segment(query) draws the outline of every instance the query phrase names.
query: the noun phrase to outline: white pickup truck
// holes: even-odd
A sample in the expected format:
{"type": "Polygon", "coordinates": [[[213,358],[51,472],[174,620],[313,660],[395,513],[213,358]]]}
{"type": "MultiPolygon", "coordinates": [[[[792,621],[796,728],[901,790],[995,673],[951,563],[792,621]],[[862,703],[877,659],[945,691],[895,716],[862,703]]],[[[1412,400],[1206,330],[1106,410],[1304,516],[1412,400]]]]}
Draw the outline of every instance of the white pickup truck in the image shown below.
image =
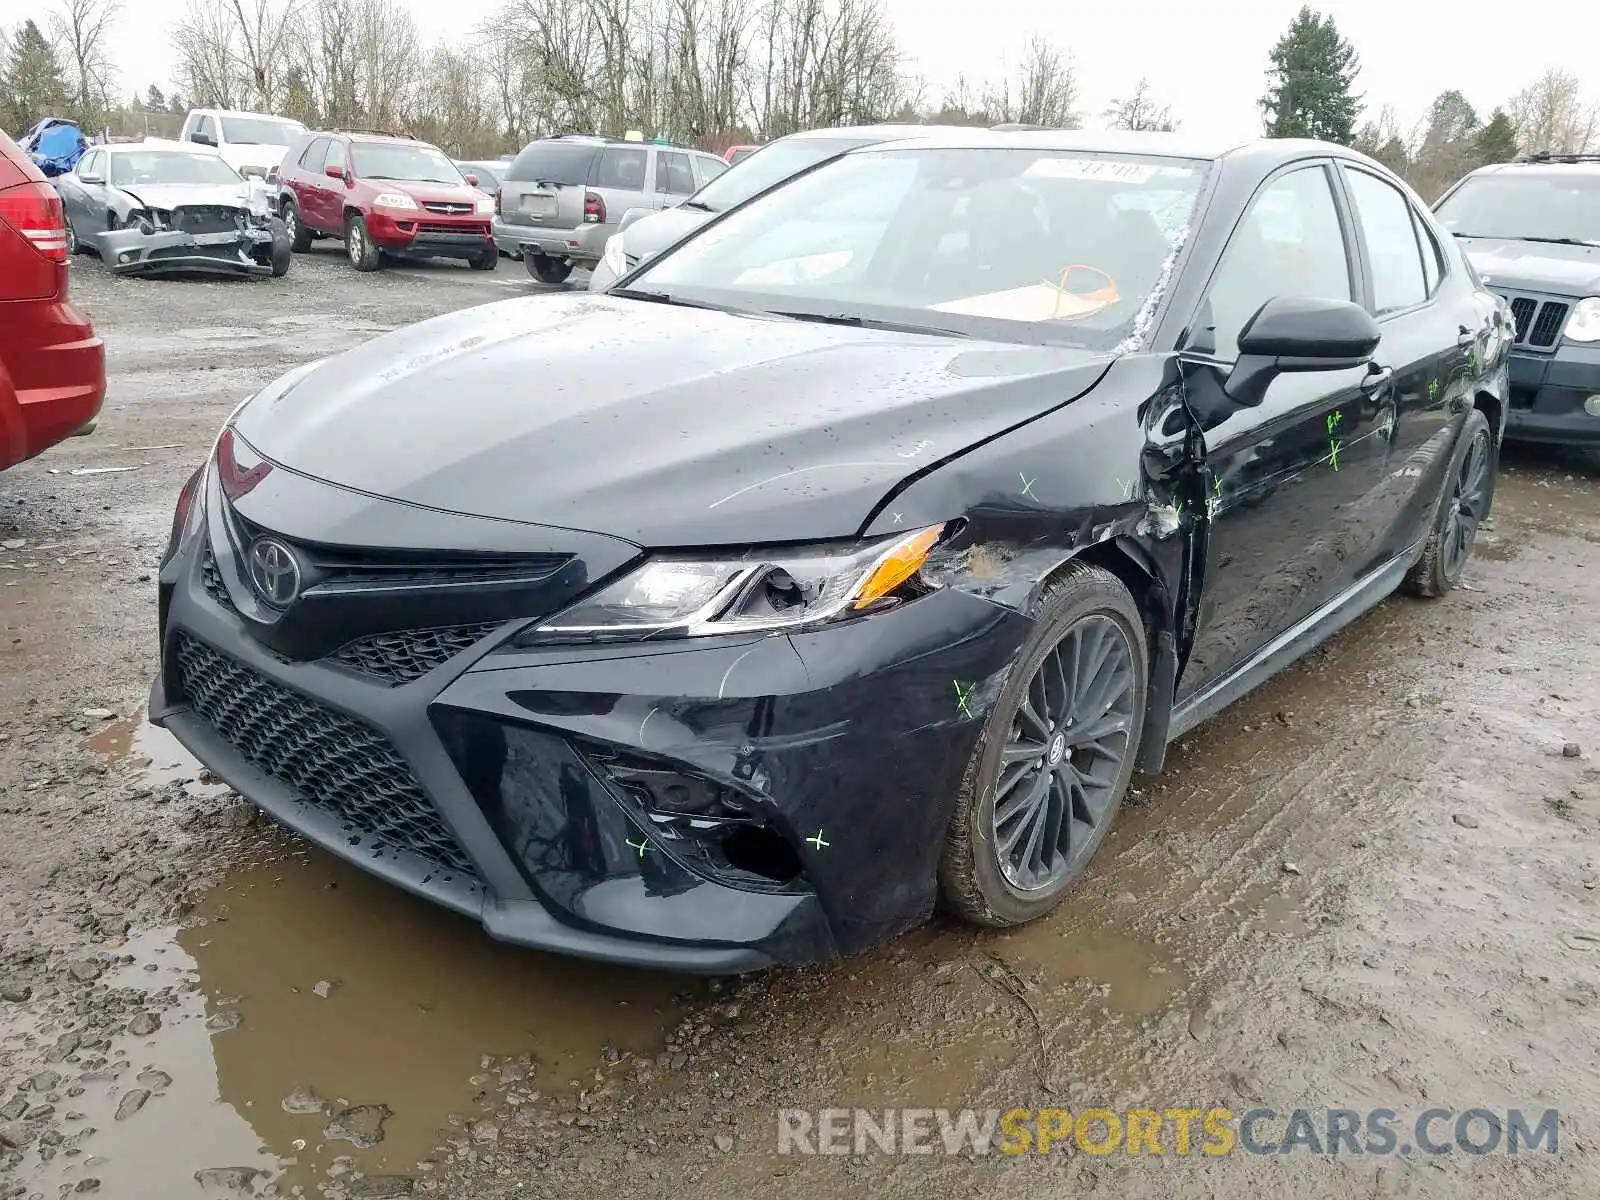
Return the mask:
{"type": "Polygon", "coordinates": [[[279,165],[293,139],[307,130],[301,122],[280,116],[242,111],[210,109],[193,109],[187,115],[178,140],[212,147],[241,175],[263,177],[279,165]]]}

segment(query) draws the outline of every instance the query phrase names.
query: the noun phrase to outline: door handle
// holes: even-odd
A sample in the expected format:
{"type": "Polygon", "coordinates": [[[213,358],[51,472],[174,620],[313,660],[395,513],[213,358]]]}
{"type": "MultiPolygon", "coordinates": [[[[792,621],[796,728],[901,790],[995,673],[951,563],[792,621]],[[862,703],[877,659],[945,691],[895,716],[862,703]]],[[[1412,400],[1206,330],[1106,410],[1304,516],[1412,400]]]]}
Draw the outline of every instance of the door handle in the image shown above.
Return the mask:
{"type": "Polygon", "coordinates": [[[1393,379],[1393,368],[1373,366],[1360,385],[1362,392],[1370,398],[1389,386],[1393,379]]]}

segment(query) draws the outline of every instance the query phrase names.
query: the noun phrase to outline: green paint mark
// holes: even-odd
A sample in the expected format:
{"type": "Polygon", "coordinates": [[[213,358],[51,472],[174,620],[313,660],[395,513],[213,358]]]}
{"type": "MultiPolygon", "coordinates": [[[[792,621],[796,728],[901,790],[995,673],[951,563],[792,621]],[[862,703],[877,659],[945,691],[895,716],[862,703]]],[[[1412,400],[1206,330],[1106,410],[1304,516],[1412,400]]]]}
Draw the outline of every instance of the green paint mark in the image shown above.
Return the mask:
{"type": "Polygon", "coordinates": [[[815,836],[805,838],[804,840],[818,850],[829,847],[832,844],[822,839],[823,832],[820,828],[815,836]]]}
{"type": "Polygon", "coordinates": [[[1475,349],[1470,349],[1467,358],[1467,364],[1470,372],[1476,374],[1478,371],[1478,361],[1475,349]]]}
{"type": "Polygon", "coordinates": [[[1343,414],[1341,411],[1336,411],[1326,416],[1326,432],[1331,436],[1342,422],[1343,414]]]}
{"type": "Polygon", "coordinates": [[[970,701],[975,690],[975,683],[964,684],[959,681],[953,681],[956,697],[956,703],[959,715],[970,719],[975,715],[970,706],[970,701]]]}
{"type": "Polygon", "coordinates": [[[1440,383],[1436,378],[1431,380],[1428,385],[1428,396],[1430,400],[1434,399],[1439,391],[1440,383]]]}
{"type": "Polygon", "coordinates": [[[641,837],[640,841],[636,844],[630,839],[626,839],[626,843],[629,847],[637,850],[638,855],[642,860],[649,846],[649,842],[641,837]]]}
{"type": "Polygon", "coordinates": [[[1342,445],[1342,441],[1335,439],[1330,439],[1329,443],[1330,447],[1329,462],[1333,470],[1337,471],[1340,469],[1339,462],[1339,456],[1342,445]]]}
{"type": "Polygon", "coordinates": [[[1223,481],[1219,478],[1214,478],[1213,489],[1216,496],[1220,498],[1222,493],[1223,481]]]}
{"type": "Polygon", "coordinates": [[[1036,482],[1037,477],[1029,478],[1019,472],[1019,478],[1022,482],[1021,494],[1030,498],[1037,499],[1033,494],[1031,489],[1036,482]]]}

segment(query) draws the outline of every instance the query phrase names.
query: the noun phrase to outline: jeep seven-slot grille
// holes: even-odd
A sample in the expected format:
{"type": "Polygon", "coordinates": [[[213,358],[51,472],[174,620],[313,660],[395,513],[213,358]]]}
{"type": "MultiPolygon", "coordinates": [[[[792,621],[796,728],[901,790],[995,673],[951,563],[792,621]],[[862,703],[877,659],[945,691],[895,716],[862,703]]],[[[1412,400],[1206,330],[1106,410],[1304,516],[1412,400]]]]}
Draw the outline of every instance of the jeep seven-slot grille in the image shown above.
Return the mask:
{"type": "Polygon", "coordinates": [[[329,656],[329,661],[392,686],[411,682],[451,659],[500,626],[498,621],[455,626],[401,631],[367,636],[348,643],[329,656]]]}
{"type": "Polygon", "coordinates": [[[1569,304],[1558,301],[1540,301],[1532,296],[1508,297],[1515,324],[1515,345],[1543,349],[1556,345],[1569,312],[1569,304]]]}
{"type": "Polygon", "coordinates": [[[447,869],[472,877],[474,869],[408,766],[386,737],[364,724],[271,681],[245,665],[178,630],[175,636],[177,694],[246,760],[295,792],[300,799],[337,817],[347,830],[417,854],[447,869]]]}

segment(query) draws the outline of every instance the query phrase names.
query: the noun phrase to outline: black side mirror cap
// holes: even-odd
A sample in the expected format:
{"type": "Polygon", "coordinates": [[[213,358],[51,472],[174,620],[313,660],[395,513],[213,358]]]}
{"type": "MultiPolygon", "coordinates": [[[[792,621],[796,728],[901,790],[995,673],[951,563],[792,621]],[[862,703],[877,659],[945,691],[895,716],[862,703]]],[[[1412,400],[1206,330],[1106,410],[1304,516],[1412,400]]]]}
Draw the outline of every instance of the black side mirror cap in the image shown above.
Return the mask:
{"type": "Polygon", "coordinates": [[[1353,369],[1370,363],[1382,336],[1375,319],[1360,305],[1347,301],[1289,297],[1276,297],[1267,301],[1247,322],[1238,339],[1238,358],[1225,384],[1225,391],[1235,404],[1251,408],[1260,405],[1273,378],[1282,373],[1353,369]]]}

